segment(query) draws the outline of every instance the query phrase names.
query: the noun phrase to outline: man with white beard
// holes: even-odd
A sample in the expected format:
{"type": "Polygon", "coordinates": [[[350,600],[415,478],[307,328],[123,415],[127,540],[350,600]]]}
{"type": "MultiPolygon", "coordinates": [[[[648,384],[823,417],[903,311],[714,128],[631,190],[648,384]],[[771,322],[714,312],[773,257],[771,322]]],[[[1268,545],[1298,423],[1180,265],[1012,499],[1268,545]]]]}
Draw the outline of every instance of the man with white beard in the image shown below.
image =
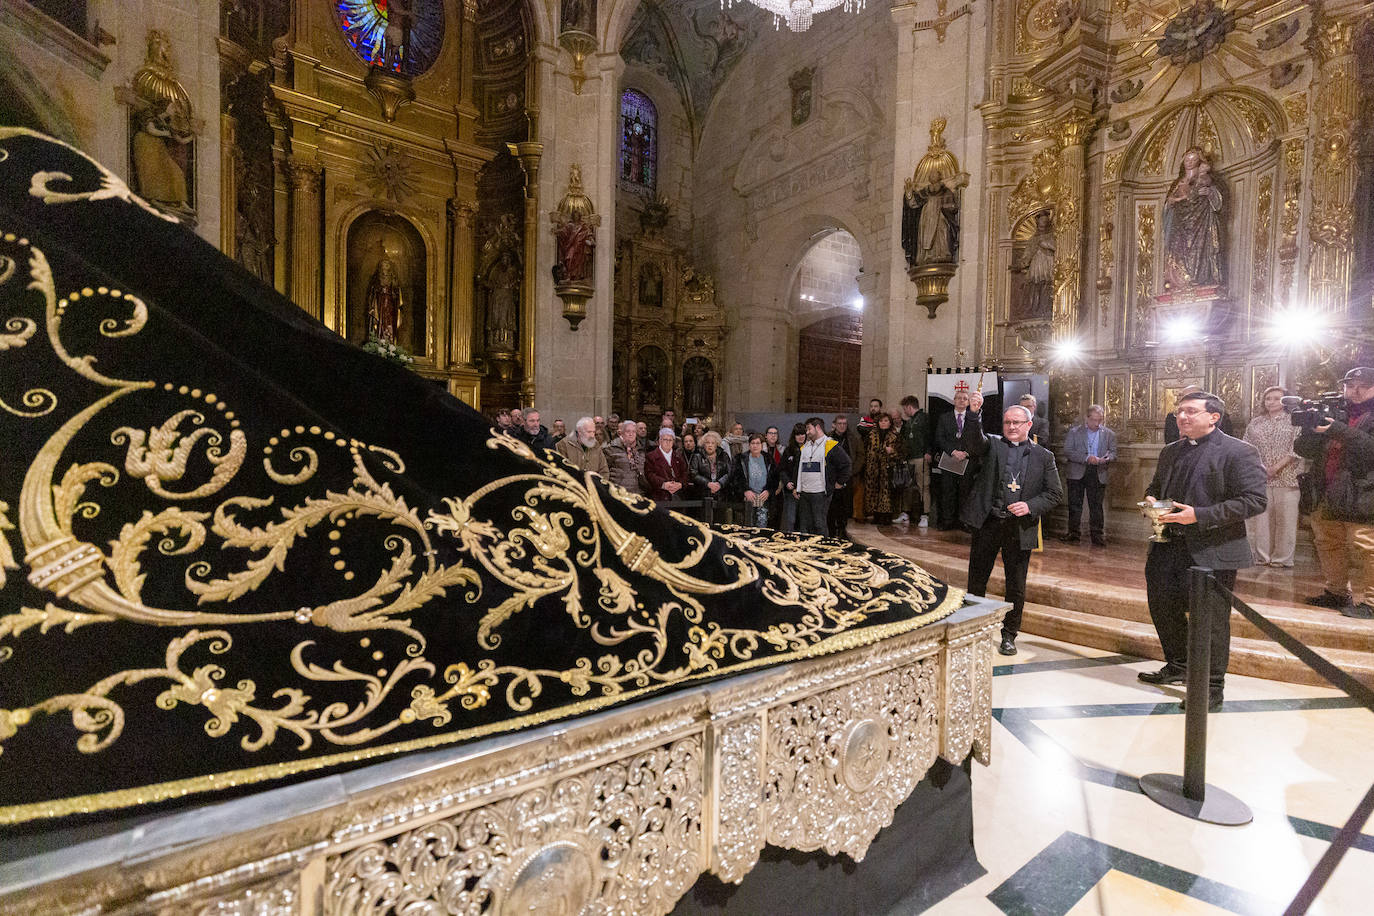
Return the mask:
{"type": "Polygon", "coordinates": [[[581,472],[591,471],[603,477],[609,477],[609,469],[602,447],[597,438],[594,418],[584,416],[577,421],[572,432],[557,442],[555,449],[581,472]]]}

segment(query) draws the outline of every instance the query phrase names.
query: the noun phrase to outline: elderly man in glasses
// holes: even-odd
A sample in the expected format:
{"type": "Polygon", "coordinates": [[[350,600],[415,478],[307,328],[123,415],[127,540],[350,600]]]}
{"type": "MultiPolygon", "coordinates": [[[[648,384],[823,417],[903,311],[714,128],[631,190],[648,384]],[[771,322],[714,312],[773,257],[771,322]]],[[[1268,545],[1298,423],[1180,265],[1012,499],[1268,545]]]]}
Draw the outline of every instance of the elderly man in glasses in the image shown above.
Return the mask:
{"type": "MultiPolygon", "coordinates": [[[[1028,440],[1034,416],[1025,406],[1009,406],[1003,414],[1003,437],[986,437],[978,417],[969,425],[978,432],[970,445],[970,455],[981,458],[977,474],[962,505],[961,520],[973,529],[968,571],[968,593],[983,596],[998,554],[1002,556],[1006,584],[1005,597],[1013,606],[1004,619],[999,654],[1016,655],[1015,642],[1022,620],[1030,556],[1038,541],[1037,521],[1061,502],[1063,491],[1052,452],[1028,440]]],[[[969,396],[969,412],[979,414],[984,399],[977,391],[969,396]]]]}

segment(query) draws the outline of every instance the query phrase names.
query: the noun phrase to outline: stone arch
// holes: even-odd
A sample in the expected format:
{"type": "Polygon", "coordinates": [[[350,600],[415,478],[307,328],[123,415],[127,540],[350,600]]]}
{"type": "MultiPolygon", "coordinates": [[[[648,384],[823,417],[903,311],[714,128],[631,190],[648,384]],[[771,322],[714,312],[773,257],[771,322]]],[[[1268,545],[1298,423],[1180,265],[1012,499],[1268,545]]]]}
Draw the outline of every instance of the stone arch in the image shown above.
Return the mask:
{"type": "Polygon", "coordinates": [[[1128,147],[1123,166],[1123,178],[1142,182],[1170,178],[1183,151],[1194,145],[1203,147],[1219,167],[1226,168],[1266,152],[1287,130],[1287,121],[1282,109],[1269,97],[1247,88],[1230,87],[1171,104],[1156,114],[1128,147]]]}
{"type": "Polygon", "coordinates": [[[30,128],[53,137],[79,149],[84,148],[74,124],[62,106],[48,92],[41,81],[33,77],[26,67],[10,54],[0,53],[0,105],[0,123],[30,128]]]}
{"type": "Polygon", "coordinates": [[[1207,152],[1224,197],[1226,210],[1221,235],[1221,297],[1206,308],[1205,322],[1219,333],[1245,335],[1252,322],[1284,292],[1275,290],[1274,261],[1280,182],[1280,141],[1289,127],[1281,107],[1265,95],[1247,88],[1228,87],[1166,105],[1145,126],[1127,149],[1123,166],[1117,233],[1135,242],[1125,247],[1120,274],[1125,282],[1127,318],[1120,337],[1129,345],[1155,341],[1165,320],[1189,303],[1175,304],[1158,297],[1164,292],[1165,198],[1178,175],[1179,164],[1185,151],[1196,146],[1207,152]]]}

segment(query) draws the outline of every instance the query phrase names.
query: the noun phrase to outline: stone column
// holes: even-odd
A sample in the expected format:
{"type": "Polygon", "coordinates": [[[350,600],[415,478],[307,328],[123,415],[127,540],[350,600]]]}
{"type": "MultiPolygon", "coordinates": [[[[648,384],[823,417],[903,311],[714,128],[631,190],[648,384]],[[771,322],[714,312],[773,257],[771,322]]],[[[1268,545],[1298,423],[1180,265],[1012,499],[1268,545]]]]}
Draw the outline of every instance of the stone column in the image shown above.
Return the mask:
{"type": "Polygon", "coordinates": [[[237,259],[237,240],[236,236],[237,222],[237,170],[235,166],[237,155],[235,147],[236,137],[236,121],[229,113],[220,113],[220,177],[219,204],[221,213],[219,246],[222,252],[231,258],[237,259]]]}
{"type": "Polygon", "coordinates": [[[1308,300],[1311,308],[1325,312],[1344,311],[1348,303],[1353,259],[1354,200],[1360,139],[1355,129],[1359,118],[1359,98],[1354,43],[1356,24],[1353,18],[1338,18],[1327,14],[1323,4],[1315,2],[1311,27],[1305,43],[1317,67],[1312,123],[1313,168],[1308,228],[1311,247],[1308,268],[1308,300]]]}
{"type": "MultiPolygon", "coordinates": [[[[290,298],[301,308],[317,320],[321,317],[320,251],[321,243],[320,208],[322,179],[317,155],[312,151],[307,154],[293,154],[289,161],[289,177],[291,188],[290,298]]],[[[341,334],[344,328],[331,328],[341,334]]]]}
{"type": "Polygon", "coordinates": [[[474,224],[477,208],[475,201],[451,200],[448,206],[452,244],[450,255],[450,339],[449,360],[457,368],[471,367],[474,316],[473,299],[475,276],[475,255],[474,224]]]}
{"type": "Polygon", "coordinates": [[[1082,112],[1074,110],[1063,118],[1058,127],[1061,196],[1055,213],[1056,255],[1054,270],[1054,295],[1052,319],[1052,334],[1056,342],[1072,338],[1077,332],[1083,298],[1082,254],[1084,245],[1084,199],[1087,179],[1085,146],[1092,134],[1097,120],[1082,112]]]}

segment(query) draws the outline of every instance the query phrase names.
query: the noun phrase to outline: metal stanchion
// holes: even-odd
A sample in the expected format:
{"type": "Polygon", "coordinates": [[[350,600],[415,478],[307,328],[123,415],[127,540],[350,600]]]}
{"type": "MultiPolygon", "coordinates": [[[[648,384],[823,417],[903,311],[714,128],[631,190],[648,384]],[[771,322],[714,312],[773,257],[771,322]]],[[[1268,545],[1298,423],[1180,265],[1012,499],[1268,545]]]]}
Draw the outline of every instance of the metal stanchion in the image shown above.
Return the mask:
{"type": "Polygon", "coordinates": [[[1244,801],[1205,781],[1207,720],[1209,699],[1210,645],[1209,614],[1230,612],[1229,602],[1223,607],[1214,607],[1220,596],[1211,587],[1213,570],[1193,567],[1189,571],[1188,658],[1188,679],[1186,692],[1184,773],[1182,777],[1171,774],[1153,773],[1140,777],[1139,783],[1143,793],[1162,806],[1190,818],[1220,825],[1242,825],[1253,821],[1253,814],[1244,801]]]}

